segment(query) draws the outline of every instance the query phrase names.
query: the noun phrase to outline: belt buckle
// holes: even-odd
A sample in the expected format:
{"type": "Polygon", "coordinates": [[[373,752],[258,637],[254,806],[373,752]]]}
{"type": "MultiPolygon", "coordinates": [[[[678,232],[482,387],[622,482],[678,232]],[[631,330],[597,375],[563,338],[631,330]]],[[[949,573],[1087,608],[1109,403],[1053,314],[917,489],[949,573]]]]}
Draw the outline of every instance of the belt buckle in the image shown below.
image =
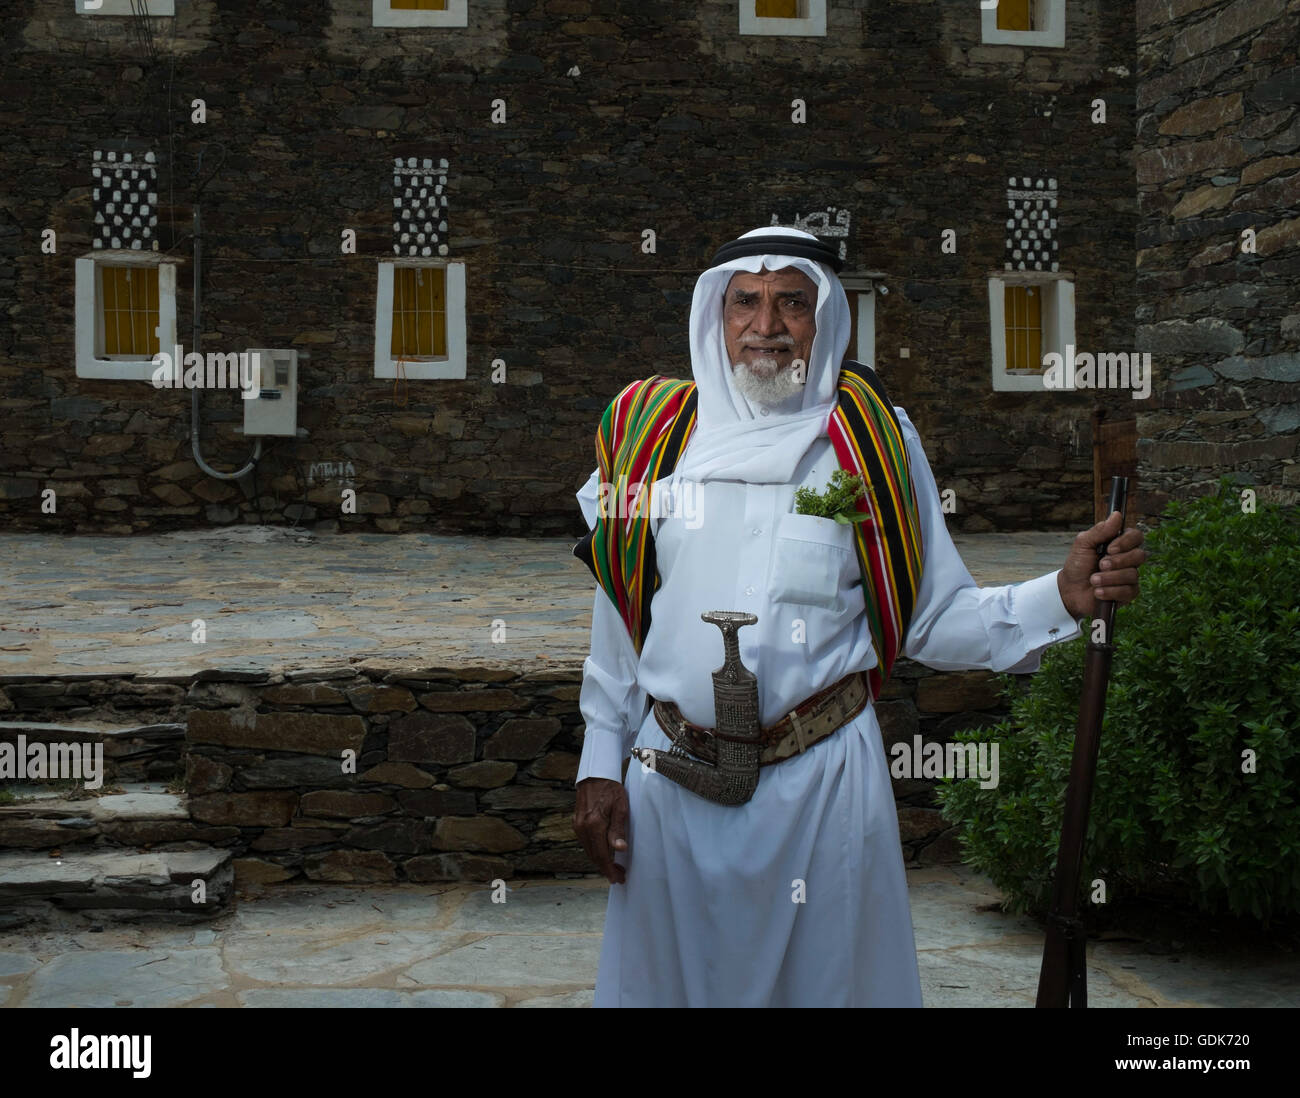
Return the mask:
{"type": "Polygon", "coordinates": [[[792,710],[789,716],[798,744],[800,754],[805,753],[807,746],[804,732],[797,708],[792,710]]]}

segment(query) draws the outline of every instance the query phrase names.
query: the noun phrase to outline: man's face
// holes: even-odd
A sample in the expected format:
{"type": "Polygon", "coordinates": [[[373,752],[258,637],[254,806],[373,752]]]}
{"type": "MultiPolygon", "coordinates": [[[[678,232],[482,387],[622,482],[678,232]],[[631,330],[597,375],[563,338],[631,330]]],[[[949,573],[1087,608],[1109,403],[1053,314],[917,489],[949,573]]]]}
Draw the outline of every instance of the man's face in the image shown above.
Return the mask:
{"type": "Polygon", "coordinates": [[[807,365],[815,335],[817,285],[805,274],[792,266],[776,271],[763,270],[758,273],[738,272],[732,276],[725,293],[723,319],[725,339],[729,365],[743,364],[753,373],[769,377],[792,368],[797,360],[807,365]]]}

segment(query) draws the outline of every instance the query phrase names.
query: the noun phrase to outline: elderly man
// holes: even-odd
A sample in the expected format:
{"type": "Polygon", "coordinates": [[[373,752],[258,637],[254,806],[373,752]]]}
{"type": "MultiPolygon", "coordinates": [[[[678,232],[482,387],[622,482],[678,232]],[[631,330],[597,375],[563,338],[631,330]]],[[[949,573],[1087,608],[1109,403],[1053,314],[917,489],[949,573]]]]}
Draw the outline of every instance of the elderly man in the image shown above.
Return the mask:
{"type": "MultiPolygon", "coordinates": [[[[693,383],[656,377],[627,386],[607,409],[597,435],[598,469],[577,495],[592,532],[574,549],[599,581],[580,703],[587,728],[577,782],[575,828],[584,847],[611,883],[594,1005],[863,1006],[922,1004],[891,777],[873,704],[899,653],[933,668],[1032,672],[1047,646],[1074,637],[1097,596],[1126,604],[1137,596],[1142,534],[1120,530],[1119,514],[1078,535],[1060,571],[1007,587],[977,588],[947,534],[936,485],[916,430],[867,366],[846,361],[851,318],[835,252],[808,233],[764,227],[724,246],[695,286],[689,329],[693,383]],[[739,657],[756,676],[758,742],[720,735],[712,671],[722,663],[722,635],[700,615],[719,610],[757,616],[738,630],[739,657]],[[823,490],[840,467],[864,477],[861,524],[794,512],[796,489],[823,490]],[[717,776],[749,765],[748,786],[717,776]],[[1096,546],[1113,538],[1099,571],[1096,546]]],[[[728,702],[723,724],[745,708],[728,702]]]]}

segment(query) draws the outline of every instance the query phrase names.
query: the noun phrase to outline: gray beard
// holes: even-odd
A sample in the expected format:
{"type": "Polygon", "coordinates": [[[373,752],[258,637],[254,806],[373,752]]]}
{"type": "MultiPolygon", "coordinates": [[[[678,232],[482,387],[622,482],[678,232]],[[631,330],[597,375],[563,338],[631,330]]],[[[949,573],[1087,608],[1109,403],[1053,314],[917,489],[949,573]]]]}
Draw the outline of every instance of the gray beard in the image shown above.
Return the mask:
{"type": "Polygon", "coordinates": [[[740,362],[733,364],[733,381],[737,390],[748,399],[765,406],[781,404],[803,389],[804,383],[796,378],[793,366],[782,369],[775,358],[759,358],[750,363],[740,362]]]}

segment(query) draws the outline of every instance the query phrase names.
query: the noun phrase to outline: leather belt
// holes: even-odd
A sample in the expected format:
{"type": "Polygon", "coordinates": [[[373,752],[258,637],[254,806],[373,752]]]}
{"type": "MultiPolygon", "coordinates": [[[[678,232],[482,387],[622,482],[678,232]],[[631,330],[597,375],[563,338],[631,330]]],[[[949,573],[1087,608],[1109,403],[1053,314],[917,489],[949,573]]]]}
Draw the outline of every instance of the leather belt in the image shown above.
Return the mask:
{"type": "MultiPolygon", "coordinates": [[[[856,671],[809,698],[775,724],[761,730],[760,766],[772,765],[790,758],[830,735],[860,713],[871,698],[866,674],[856,671]]],[[[655,716],[667,736],[680,748],[709,763],[716,763],[716,741],[712,730],[686,721],[675,703],[652,698],[655,716]]]]}

